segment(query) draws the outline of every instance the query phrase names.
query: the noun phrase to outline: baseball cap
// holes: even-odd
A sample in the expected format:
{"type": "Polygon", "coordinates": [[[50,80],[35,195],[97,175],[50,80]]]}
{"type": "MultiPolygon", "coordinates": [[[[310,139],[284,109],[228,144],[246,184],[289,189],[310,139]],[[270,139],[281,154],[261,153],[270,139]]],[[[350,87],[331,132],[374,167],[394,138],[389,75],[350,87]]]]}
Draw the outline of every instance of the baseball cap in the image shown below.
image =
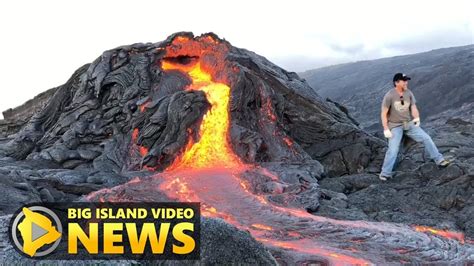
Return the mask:
{"type": "Polygon", "coordinates": [[[405,74],[401,73],[396,73],[393,78],[393,82],[395,82],[401,80],[408,81],[406,80],[410,80],[412,79],[405,74]]]}

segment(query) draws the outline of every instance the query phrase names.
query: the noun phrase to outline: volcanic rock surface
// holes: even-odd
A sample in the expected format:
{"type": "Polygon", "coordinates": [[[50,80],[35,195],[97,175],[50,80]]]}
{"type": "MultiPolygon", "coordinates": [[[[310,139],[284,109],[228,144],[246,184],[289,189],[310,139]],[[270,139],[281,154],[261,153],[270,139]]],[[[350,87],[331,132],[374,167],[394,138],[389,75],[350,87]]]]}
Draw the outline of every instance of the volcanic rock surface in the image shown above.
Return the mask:
{"type": "MultiPolygon", "coordinates": [[[[225,233],[219,235],[225,240],[257,247],[261,242],[274,256],[270,259],[265,249],[255,248],[246,261],[252,263],[311,263],[462,262],[474,259],[473,232],[473,210],[472,151],[457,144],[464,154],[448,168],[441,170],[424,158],[419,146],[408,143],[399,167],[400,173],[383,185],[376,177],[385,151],[385,141],[361,130],[340,104],[324,100],[294,73],[285,71],[255,53],[235,47],[211,33],[195,37],[191,33],[181,32],[172,35],[162,42],[122,46],[105,52],[92,63],[79,68],[65,84],[58,87],[43,109],[37,113],[16,133],[0,140],[1,212],[7,215],[26,202],[84,200],[99,201],[200,201],[205,219],[221,219],[225,233]],[[239,230],[248,231],[254,239],[246,237],[239,230]]],[[[443,130],[438,136],[450,143],[450,134],[459,134],[472,144],[472,113],[471,117],[461,116],[446,123],[450,129],[443,130]]],[[[215,249],[217,253],[206,256],[206,262],[225,263],[232,262],[219,260],[220,253],[229,254],[227,249],[215,249]]],[[[443,125],[443,116],[433,122],[443,125]]],[[[206,239],[212,244],[220,237],[206,239]]],[[[244,259],[241,255],[235,257],[236,263],[244,259]]]]}

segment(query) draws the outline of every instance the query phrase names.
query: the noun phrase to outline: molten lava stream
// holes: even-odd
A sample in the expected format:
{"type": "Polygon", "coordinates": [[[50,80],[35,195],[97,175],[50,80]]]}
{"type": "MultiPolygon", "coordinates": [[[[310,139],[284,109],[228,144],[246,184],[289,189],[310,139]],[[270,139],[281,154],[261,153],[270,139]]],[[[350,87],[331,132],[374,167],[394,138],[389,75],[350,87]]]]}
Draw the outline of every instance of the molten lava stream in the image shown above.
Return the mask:
{"type": "MultiPolygon", "coordinates": [[[[389,258],[398,252],[401,257],[421,259],[425,256],[432,256],[434,252],[447,252],[446,248],[455,253],[457,248],[455,242],[448,242],[449,237],[437,233],[439,237],[414,230],[407,226],[381,222],[349,221],[338,220],[312,215],[303,210],[283,207],[267,202],[266,198],[254,194],[247,190],[246,186],[239,177],[242,172],[222,167],[218,168],[176,170],[157,175],[164,181],[159,185],[159,191],[163,192],[170,198],[180,201],[201,202],[201,212],[203,216],[223,219],[240,229],[249,231],[253,237],[268,247],[279,248],[289,250],[295,260],[301,262],[327,259],[331,265],[363,265],[372,264],[372,258],[375,263],[385,262],[386,253],[389,258]],[[433,250],[426,249],[439,245],[433,250]],[[352,248],[343,248],[348,246],[352,248]]],[[[259,171],[257,167],[252,171],[259,171]]]]}
{"type": "Polygon", "coordinates": [[[213,82],[210,75],[202,70],[199,62],[191,66],[170,63],[163,60],[162,69],[167,70],[174,69],[183,71],[189,75],[192,80],[192,84],[187,88],[190,90],[198,90],[204,92],[208,101],[211,105],[211,109],[204,115],[200,128],[199,135],[200,138],[198,142],[193,144],[191,139],[182,157],[177,159],[167,170],[168,171],[175,169],[198,169],[219,167],[232,168],[239,168],[243,166],[239,159],[233,152],[227,139],[229,126],[229,116],[228,109],[230,97],[230,87],[222,83],[213,82]]]}
{"type": "Polygon", "coordinates": [[[299,217],[281,207],[277,207],[270,204],[262,197],[256,196],[245,189],[238,176],[239,172],[224,168],[209,169],[199,169],[176,171],[165,173],[166,179],[160,186],[160,190],[166,193],[169,197],[182,201],[201,202],[203,216],[221,218],[241,229],[247,230],[258,240],[268,246],[288,249],[316,257],[327,259],[335,265],[358,264],[370,264],[366,260],[343,254],[337,249],[332,249],[326,244],[319,241],[313,229],[321,226],[310,217],[299,217]],[[306,239],[300,239],[303,234],[306,239]]]}
{"type": "Polygon", "coordinates": [[[228,109],[230,97],[230,88],[227,84],[213,82],[211,75],[203,71],[199,62],[189,66],[163,61],[162,66],[163,70],[179,70],[188,74],[193,83],[186,89],[193,90],[199,90],[205,92],[207,99],[211,105],[211,109],[204,115],[199,132],[199,142],[193,143],[191,139],[182,155],[177,159],[159,176],[165,176],[166,180],[160,185],[160,190],[165,192],[169,197],[184,201],[190,201],[201,202],[203,216],[218,217],[240,228],[251,232],[254,237],[269,245],[297,250],[301,252],[328,258],[334,262],[365,264],[367,261],[336,253],[318,246],[318,242],[312,242],[309,249],[307,241],[296,240],[286,241],[280,240],[283,233],[292,230],[298,231],[302,228],[291,228],[294,221],[292,213],[282,212],[268,204],[264,198],[256,196],[246,190],[238,175],[253,166],[243,164],[233,152],[227,139],[229,128],[229,114],[228,109]]]}

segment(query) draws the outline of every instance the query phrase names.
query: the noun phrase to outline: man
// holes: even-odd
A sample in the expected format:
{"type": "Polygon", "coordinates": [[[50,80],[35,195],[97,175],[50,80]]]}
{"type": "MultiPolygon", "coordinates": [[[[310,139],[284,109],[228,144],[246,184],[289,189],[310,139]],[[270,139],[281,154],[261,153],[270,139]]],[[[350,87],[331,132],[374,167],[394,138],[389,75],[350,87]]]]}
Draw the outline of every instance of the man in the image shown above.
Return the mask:
{"type": "Polygon", "coordinates": [[[417,142],[423,142],[426,151],[431,159],[440,167],[446,167],[450,162],[444,159],[443,155],[440,154],[436,146],[429,135],[420,127],[420,121],[419,112],[416,105],[416,100],[412,92],[408,88],[408,82],[411,78],[402,73],[396,73],[393,78],[393,82],[394,88],[387,92],[383,98],[381,114],[381,118],[384,131],[384,135],[388,140],[388,148],[386,152],[381,172],[379,176],[381,180],[385,181],[392,176],[392,170],[397,157],[401,140],[404,134],[408,136],[417,142]]]}

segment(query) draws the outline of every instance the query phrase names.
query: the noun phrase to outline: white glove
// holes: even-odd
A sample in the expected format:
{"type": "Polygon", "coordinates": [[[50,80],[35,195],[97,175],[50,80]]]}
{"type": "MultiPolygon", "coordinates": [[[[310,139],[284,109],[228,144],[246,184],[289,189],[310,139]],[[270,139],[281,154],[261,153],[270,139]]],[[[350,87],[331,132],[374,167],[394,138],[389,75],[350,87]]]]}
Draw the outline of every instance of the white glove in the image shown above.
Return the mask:
{"type": "Polygon", "coordinates": [[[390,130],[389,129],[385,129],[387,130],[384,130],[384,134],[385,138],[391,138],[392,136],[392,134],[390,130]]]}
{"type": "Polygon", "coordinates": [[[418,127],[420,126],[420,118],[418,117],[412,120],[414,125],[418,127]]]}

